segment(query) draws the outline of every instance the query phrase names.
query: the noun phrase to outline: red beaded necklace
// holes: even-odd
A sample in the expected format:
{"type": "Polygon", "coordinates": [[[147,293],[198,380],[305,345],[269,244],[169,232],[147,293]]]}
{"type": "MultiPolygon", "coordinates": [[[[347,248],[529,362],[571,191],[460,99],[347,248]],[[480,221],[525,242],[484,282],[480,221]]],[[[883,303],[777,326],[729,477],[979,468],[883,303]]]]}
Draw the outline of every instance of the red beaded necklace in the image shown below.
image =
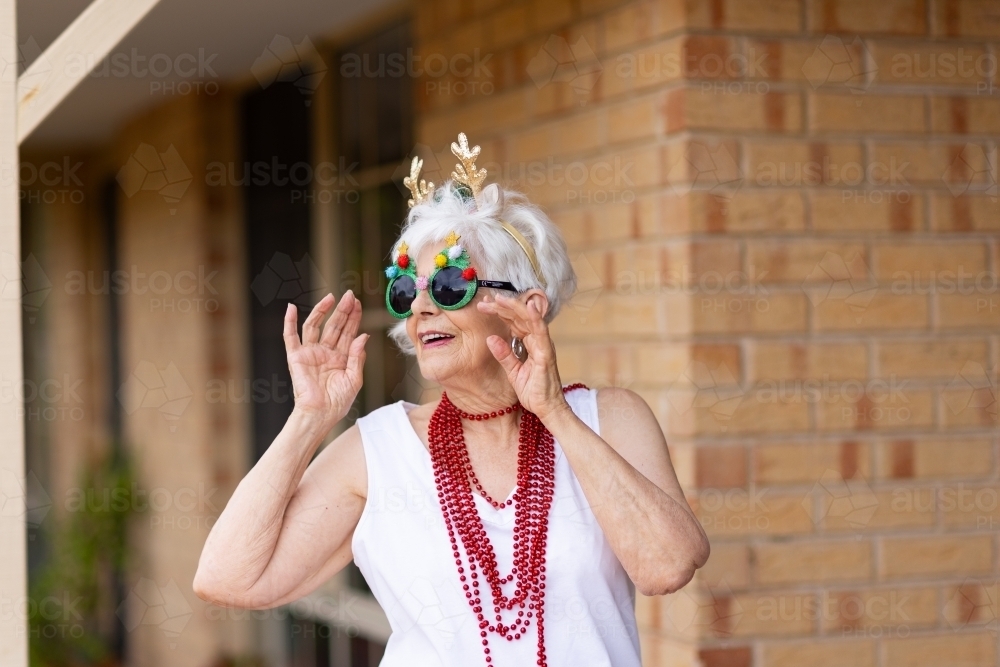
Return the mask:
{"type": "MultiPolygon", "coordinates": [[[[445,392],[431,418],[428,428],[429,448],[434,470],[436,488],[460,580],[470,606],[477,617],[486,663],[492,665],[487,631],[499,634],[509,641],[520,640],[535,617],[538,639],[537,666],[547,666],[544,641],[545,554],[549,512],[553,497],[555,470],[554,439],[534,413],[524,410],[519,424],[518,475],[516,489],[512,498],[504,503],[497,503],[484,492],[472,468],[464,438],[462,419],[482,420],[512,413],[522,407],[518,402],[502,410],[477,415],[463,412],[453,405],[445,392]],[[474,503],[473,486],[497,509],[515,502],[514,559],[511,573],[505,577],[500,576],[494,551],[474,503]],[[495,621],[486,619],[485,605],[480,595],[478,571],[483,574],[491,590],[495,621]],[[517,607],[517,614],[512,623],[504,624],[501,611],[512,611],[517,607]],[[504,584],[513,581],[517,579],[513,596],[506,596],[501,589],[504,584]],[[458,543],[460,538],[465,551],[468,573],[463,565],[458,543]]],[[[586,386],[578,383],[563,388],[564,393],[586,386]]]]}

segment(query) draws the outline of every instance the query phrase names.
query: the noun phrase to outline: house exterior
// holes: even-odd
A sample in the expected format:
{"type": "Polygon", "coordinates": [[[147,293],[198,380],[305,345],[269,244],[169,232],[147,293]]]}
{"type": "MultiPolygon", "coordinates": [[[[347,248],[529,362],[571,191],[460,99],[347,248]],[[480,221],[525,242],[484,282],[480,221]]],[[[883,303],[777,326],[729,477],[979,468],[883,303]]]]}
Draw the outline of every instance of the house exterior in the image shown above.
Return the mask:
{"type": "MultiPolygon", "coordinates": [[[[711,561],[681,593],[637,600],[644,665],[718,667],[996,665],[1000,542],[998,371],[1000,360],[1000,215],[997,153],[1000,136],[1000,4],[993,0],[436,0],[365,8],[220,3],[226,11],[154,9],[127,40],[22,145],[18,172],[21,212],[20,273],[3,277],[21,289],[25,382],[6,390],[24,425],[29,568],[37,572],[52,555],[48,531],[92,503],[80,472],[113,455],[131,460],[129,560],[100,616],[123,664],[145,667],[176,665],[376,665],[393,610],[380,610],[353,569],[291,608],[262,612],[224,610],[199,601],[190,589],[201,546],[233,488],[269,443],[292,407],[279,323],[288,300],[305,309],[326,292],[353,288],[367,308],[363,327],[372,333],[365,387],[351,418],[391,401],[433,398],[434,390],[386,339],[381,268],[404,212],[409,157],[422,155],[427,179],[441,182],[453,167],[448,147],[460,130],[483,149],[482,167],[542,205],[564,233],[581,283],[578,295],[553,324],[563,381],[631,388],[650,402],[669,440],[675,468],[712,541],[711,561]]],[[[62,27],[38,19],[34,46],[20,26],[21,67],[33,62],[62,27]]],[[[28,631],[73,634],[83,627],[63,614],[28,631]]],[[[414,591],[414,598],[434,615],[434,591],[414,591]]]]}

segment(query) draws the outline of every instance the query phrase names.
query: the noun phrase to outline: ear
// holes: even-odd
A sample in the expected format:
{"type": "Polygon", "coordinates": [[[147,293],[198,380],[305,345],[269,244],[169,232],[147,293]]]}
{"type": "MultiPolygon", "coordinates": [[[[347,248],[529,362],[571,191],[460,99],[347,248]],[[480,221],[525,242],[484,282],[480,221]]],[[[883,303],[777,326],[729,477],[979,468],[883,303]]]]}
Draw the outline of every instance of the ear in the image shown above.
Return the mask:
{"type": "Polygon", "coordinates": [[[532,302],[544,318],[549,308],[549,300],[546,294],[543,290],[535,288],[527,291],[522,296],[526,305],[532,302]]]}
{"type": "Polygon", "coordinates": [[[491,183],[484,188],[480,193],[480,200],[482,204],[502,204],[502,198],[500,189],[497,183],[491,183]]]}

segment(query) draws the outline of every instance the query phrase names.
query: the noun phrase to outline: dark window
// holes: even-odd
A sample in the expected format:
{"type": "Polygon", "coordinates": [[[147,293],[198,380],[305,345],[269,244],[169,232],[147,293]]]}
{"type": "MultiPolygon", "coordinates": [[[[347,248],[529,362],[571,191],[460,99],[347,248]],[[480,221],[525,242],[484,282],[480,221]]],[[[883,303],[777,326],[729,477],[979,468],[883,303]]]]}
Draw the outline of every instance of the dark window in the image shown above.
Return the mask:
{"type": "MultiPolygon", "coordinates": [[[[354,202],[341,200],[338,208],[339,230],[340,290],[352,288],[362,301],[365,312],[365,330],[372,336],[368,344],[364,384],[351,412],[353,418],[398,400],[412,398],[413,360],[405,357],[388,338],[387,330],[397,322],[387,311],[384,304],[386,280],[383,272],[407,211],[407,207],[399,169],[413,149],[412,128],[412,80],[408,75],[396,76],[389,63],[408,57],[411,46],[408,23],[401,23],[360,41],[335,55],[338,94],[333,111],[335,154],[339,153],[347,164],[358,163],[359,195],[354,202]],[[360,63],[361,67],[348,71],[351,75],[344,75],[343,63],[360,63]]],[[[360,572],[352,562],[346,569],[349,586],[362,591],[371,591],[360,572]]]]}
{"type": "MultiPolygon", "coordinates": [[[[400,166],[412,151],[412,79],[404,72],[396,76],[380,63],[409,56],[410,38],[408,22],[393,25],[336,53],[323,54],[329,64],[329,113],[324,118],[317,107],[308,106],[299,90],[290,84],[276,84],[247,95],[242,104],[244,163],[231,178],[245,178],[246,223],[251,311],[252,378],[268,391],[267,400],[253,399],[255,452],[258,459],[284,425],[293,407],[282,334],[282,319],[289,300],[300,306],[300,323],[322,290],[339,295],[349,288],[361,299],[365,312],[363,329],[372,336],[368,344],[364,385],[349,416],[349,421],[396,400],[412,397],[412,365],[387,338],[387,329],[397,321],[384,308],[385,277],[383,271],[407,210],[400,166]],[[294,165],[326,160],[326,152],[351,180],[337,184],[348,189],[325,201],[322,192],[303,197],[303,183],[275,181],[277,164],[287,176],[294,165]],[[328,213],[335,222],[329,247],[310,248],[310,222],[317,212],[328,213]],[[340,275],[320,277],[310,256],[322,257],[340,275]],[[345,76],[339,65],[354,56],[365,64],[356,75],[345,76]],[[331,145],[318,144],[313,142],[327,136],[331,145]],[[323,211],[310,211],[311,206],[331,206],[323,211]]],[[[293,619],[289,625],[290,661],[294,667],[375,667],[381,660],[385,645],[360,635],[357,628],[324,625],[320,619],[293,619]]],[[[363,591],[369,590],[360,572],[351,563],[346,574],[349,587],[363,591]]]]}
{"type": "Polygon", "coordinates": [[[312,302],[314,283],[309,252],[309,204],[300,196],[301,190],[289,176],[295,165],[309,165],[310,158],[309,108],[299,90],[290,83],[276,83],[247,95],[242,104],[244,164],[234,166],[232,177],[244,184],[250,299],[250,320],[255,462],[260,457],[280,431],[292,410],[291,386],[282,336],[284,314],[289,300],[300,306],[300,325],[312,302]]]}
{"type": "Polygon", "coordinates": [[[383,272],[407,211],[399,168],[412,151],[412,80],[389,65],[406,58],[411,47],[409,24],[404,22],[390,27],[343,50],[335,55],[338,94],[334,110],[334,151],[342,155],[346,164],[357,163],[358,196],[352,201],[341,200],[338,211],[340,264],[343,268],[339,289],[352,288],[361,299],[366,313],[365,330],[372,335],[368,345],[364,386],[351,413],[355,418],[396,400],[411,398],[406,380],[413,363],[404,357],[386,335],[388,328],[396,323],[384,306],[385,277],[383,272]],[[340,63],[362,63],[359,69],[342,70],[340,63]]]}

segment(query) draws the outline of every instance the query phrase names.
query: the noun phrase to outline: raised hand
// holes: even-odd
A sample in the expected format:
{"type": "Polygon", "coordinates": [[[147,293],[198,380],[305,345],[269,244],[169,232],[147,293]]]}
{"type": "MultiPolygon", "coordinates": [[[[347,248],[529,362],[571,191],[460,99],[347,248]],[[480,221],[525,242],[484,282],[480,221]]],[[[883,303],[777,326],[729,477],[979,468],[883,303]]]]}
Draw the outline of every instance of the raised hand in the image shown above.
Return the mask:
{"type": "Polygon", "coordinates": [[[294,410],[311,419],[317,420],[329,430],[346,415],[362,385],[366,343],[369,338],[368,334],[357,335],[362,313],[361,302],[348,290],[336,306],[331,317],[321,326],[322,321],[334,306],[335,298],[330,293],[316,305],[304,322],[301,341],[297,332],[297,308],[290,303],[285,315],[283,335],[295,402],[294,410]]]}
{"type": "Polygon", "coordinates": [[[534,301],[508,297],[498,297],[494,299],[485,299],[477,305],[480,311],[497,315],[510,327],[512,335],[522,339],[529,356],[523,363],[515,357],[510,347],[510,341],[497,336],[489,336],[487,343],[493,355],[502,366],[522,405],[543,419],[555,410],[567,407],[556,363],[555,348],[549,336],[548,327],[534,301]]]}

